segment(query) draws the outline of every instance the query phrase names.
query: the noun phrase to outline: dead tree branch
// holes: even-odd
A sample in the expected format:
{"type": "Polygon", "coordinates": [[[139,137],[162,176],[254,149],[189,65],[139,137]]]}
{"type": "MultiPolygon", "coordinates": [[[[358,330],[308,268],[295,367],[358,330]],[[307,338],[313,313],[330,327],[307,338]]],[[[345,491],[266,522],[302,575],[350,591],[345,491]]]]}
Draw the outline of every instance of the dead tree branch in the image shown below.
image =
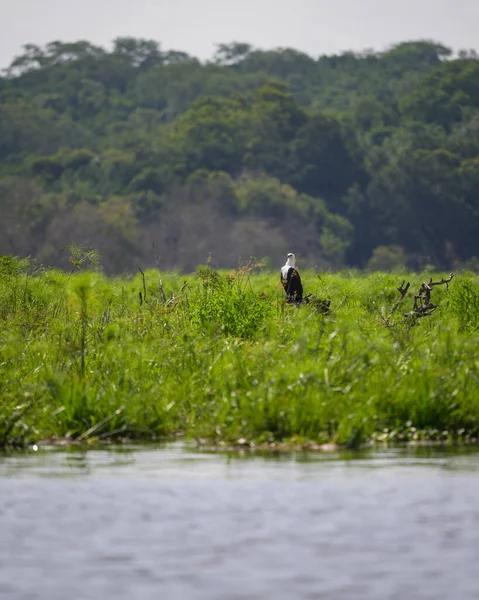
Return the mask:
{"type": "Polygon", "coordinates": [[[447,289],[449,283],[454,276],[454,273],[450,273],[448,280],[443,278],[439,281],[434,282],[431,277],[429,283],[422,282],[417,295],[414,296],[414,300],[413,313],[416,313],[418,317],[421,316],[427,316],[436,310],[437,306],[431,302],[431,293],[434,286],[445,284],[447,289]]]}
{"type": "Polygon", "coordinates": [[[388,316],[386,316],[381,312],[379,310],[377,311],[385,326],[388,327],[394,327],[390,320],[404,300],[410,287],[410,283],[403,280],[401,284],[397,289],[399,293],[399,297],[393,306],[388,316]]]}
{"type": "Polygon", "coordinates": [[[394,305],[393,305],[390,316],[396,312],[396,311],[404,300],[410,287],[410,283],[408,282],[406,283],[404,279],[401,284],[397,289],[400,295],[398,299],[394,305]]]}
{"type": "MultiPolygon", "coordinates": [[[[437,309],[438,305],[432,303],[431,298],[432,287],[445,284],[447,288],[449,283],[453,278],[455,273],[451,273],[447,279],[442,278],[440,281],[433,282],[432,277],[428,283],[423,282],[420,287],[417,295],[413,296],[413,306],[412,310],[404,315],[404,317],[409,326],[415,325],[418,318],[429,316],[437,309]]],[[[410,287],[410,283],[403,280],[401,284],[397,289],[400,295],[398,299],[392,308],[390,313],[387,317],[379,311],[378,312],[385,326],[390,327],[394,326],[390,319],[401,305],[405,298],[410,287]]]]}

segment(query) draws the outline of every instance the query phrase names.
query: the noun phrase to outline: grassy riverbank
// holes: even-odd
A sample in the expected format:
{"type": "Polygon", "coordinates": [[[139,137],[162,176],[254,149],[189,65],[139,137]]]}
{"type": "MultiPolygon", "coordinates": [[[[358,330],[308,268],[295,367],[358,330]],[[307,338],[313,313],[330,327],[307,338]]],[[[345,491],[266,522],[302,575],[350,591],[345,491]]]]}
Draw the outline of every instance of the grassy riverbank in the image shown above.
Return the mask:
{"type": "Polygon", "coordinates": [[[28,263],[5,257],[0,263],[0,446],[20,445],[43,439],[90,440],[124,438],[145,440],[182,434],[216,443],[337,443],[353,445],[372,439],[397,441],[410,439],[467,440],[479,435],[479,298],[478,279],[470,275],[457,275],[450,285],[434,288],[432,298],[440,307],[413,327],[402,316],[412,308],[412,296],[428,275],[410,275],[411,291],[386,325],[387,316],[396,300],[402,277],[382,274],[363,275],[356,273],[326,274],[302,273],[305,289],[320,298],[331,298],[332,313],[326,316],[310,305],[300,307],[285,305],[276,272],[217,273],[206,268],[188,278],[175,273],[163,273],[163,287],[168,300],[165,304],[158,288],[158,273],[150,270],[141,276],[108,279],[95,272],[69,274],[50,270],[34,272],[28,263]]]}

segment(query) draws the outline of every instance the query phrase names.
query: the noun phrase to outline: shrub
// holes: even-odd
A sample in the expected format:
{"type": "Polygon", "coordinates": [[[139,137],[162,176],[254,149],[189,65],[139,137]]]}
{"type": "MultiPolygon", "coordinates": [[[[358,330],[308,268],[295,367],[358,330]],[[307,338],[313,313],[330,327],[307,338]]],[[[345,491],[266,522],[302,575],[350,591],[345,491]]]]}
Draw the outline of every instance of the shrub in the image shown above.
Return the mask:
{"type": "Polygon", "coordinates": [[[225,335],[250,339],[256,337],[270,309],[270,305],[252,289],[248,278],[241,275],[223,276],[208,266],[200,269],[198,274],[202,284],[197,290],[189,305],[189,313],[193,322],[206,329],[217,328],[225,335]]]}

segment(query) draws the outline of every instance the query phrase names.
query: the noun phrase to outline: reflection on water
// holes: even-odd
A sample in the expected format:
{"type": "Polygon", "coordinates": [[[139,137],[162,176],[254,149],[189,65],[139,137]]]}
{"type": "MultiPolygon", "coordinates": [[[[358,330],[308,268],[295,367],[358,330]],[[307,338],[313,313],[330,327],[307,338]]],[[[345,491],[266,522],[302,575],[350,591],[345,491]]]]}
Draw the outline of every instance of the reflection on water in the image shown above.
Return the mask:
{"type": "Polygon", "coordinates": [[[220,453],[206,450],[199,450],[180,443],[156,445],[107,446],[97,449],[80,446],[48,446],[22,453],[0,455],[0,477],[67,477],[83,475],[91,477],[112,477],[117,476],[139,478],[177,477],[186,478],[232,477],[236,479],[245,477],[310,478],[322,477],[326,469],[328,474],[349,472],[360,473],[365,469],[420,466],[438,469],[476,471],[479,467],[479,448],[474,446],[457,447],[436,445],[410,446],[379,449],[374,448],[357,451],[346,450],[326,452],[285,452],[241,450],[220,453]]]}
{"type": "Polygon", "coordinates": [[[268,454],[196,452],[178,444],[161,447],[129,447],[89,450],[48,448],[33,452],[0,457],[0,598],[14,600],[102,598],[108,600],[164,598],[178,599],[315,599],[467,599],[479,598],[479,578],[476,565],[479,554],[479,454],[476,448],[423,447],[328,454],[268,454]]]}

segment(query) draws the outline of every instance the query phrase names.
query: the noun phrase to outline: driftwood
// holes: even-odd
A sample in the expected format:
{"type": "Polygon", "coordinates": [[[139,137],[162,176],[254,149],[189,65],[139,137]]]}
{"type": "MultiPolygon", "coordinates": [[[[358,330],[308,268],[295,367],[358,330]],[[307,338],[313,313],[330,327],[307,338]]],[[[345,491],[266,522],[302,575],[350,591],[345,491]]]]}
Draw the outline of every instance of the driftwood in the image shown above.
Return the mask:
{"type": "MultiPolygon", "coordinates": [[[[449,283],[453,278],[455,273],[451,273],[447,279],[442,278],[440,281],[433,282],[432,277],[428,283],[424,282],[420,286],[418,294],[413,296],[413,306],[412,310],[404,314],[404,318],[410,327],[415,325],[418,319],[432,314],[437,309],[438,305],[432,303],[431,299],[432,287],[445,284],[447,288],[449,283]]],[[[387,316],[378,311],[383,323],[388,327],[392,327],[395,325],[391,322],[391,318],[402,304],[410,288],[410,283],[403,280],[401,284],[397,289],[399,293],[399,297],[393,306],[389,315],[387,316]]]]}
{"type": "Polygon", "coordinates": [[[325,314],[330,312],[331,299],[324,299],[318,298],[314,296],[310,293],[302,299],[302,301],[298,304],[308,304],[315,308],[319,313],[325,314]]]}

